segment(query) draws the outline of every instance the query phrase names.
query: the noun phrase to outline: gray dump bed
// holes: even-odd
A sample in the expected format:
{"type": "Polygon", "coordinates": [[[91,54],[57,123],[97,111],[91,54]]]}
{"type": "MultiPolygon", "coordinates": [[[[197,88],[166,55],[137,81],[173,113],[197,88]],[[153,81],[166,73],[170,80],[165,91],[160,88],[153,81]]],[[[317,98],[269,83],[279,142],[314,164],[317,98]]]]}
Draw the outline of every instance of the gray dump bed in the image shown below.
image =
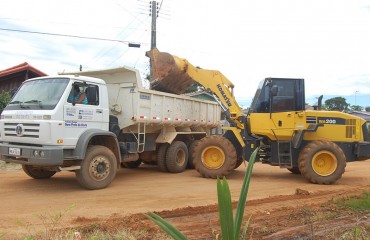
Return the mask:
{"type": "Polygon", "coordinates": [[[216,127],[220,125],[221,115],[221,107],[215,102],[197,99],[182,95],[171,94],[147,89],[144,89],[140,75],[137,70],[125,67],[110,69],[96,71],[80,72],[78,74],[102,79],[106,82],[109,96],[109,103],[111,110],[111,114],[117,116],[121,129],[129,128],[138,125],[138,123],[145,123],[155,128],[165,125],[172,125],[176,127],[203,127],[208,129],[216,127]]]}

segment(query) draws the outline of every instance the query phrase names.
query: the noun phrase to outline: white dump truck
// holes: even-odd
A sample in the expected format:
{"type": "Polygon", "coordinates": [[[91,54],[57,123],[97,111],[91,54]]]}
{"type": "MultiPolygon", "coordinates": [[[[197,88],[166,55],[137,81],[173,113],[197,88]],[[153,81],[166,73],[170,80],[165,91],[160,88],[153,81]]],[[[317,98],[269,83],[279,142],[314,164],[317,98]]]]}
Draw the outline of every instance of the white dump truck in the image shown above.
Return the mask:
{"type": "Polygon", "coordinates": [[[2,113],[0,123],[0,145],[1,161],[21,164],[25,173],[35,179],[49,178],[59,171],[75,171],[79,184],[88,189],[99,189],[107,187],[115,177],[117,169],[121,167],[136,168],[143,162],[157,164],[160,170],[175,173],[184,171],[186,167],[192,165],[190,153],[195,142],[209,134],[211,129],[219,126],[221,110],[217,103],[143,88],[138,70],[125,67],[120,68],[81,72],[71,74],[36,78],[25,81],[2,113]],[[86,96],[85,102],[80,104],[76,100],[79,95],[86,96]]]}

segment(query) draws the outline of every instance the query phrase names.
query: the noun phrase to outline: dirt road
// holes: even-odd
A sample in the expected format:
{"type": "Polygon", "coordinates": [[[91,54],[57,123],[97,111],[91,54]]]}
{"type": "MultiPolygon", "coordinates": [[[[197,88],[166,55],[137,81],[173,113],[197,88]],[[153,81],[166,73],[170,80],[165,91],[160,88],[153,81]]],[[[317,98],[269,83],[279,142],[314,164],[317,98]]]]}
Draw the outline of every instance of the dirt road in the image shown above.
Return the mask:
{"type": "MultiPolygon", "coordinates": [[[[0,170],[0,233],[12,234],[24,230],[17,222],[31,222],[36,225],[40,220],[36,214],[48,211],[57,212],[66,210],[73,205],[73,209],[67,215],[70,222],[74,219],[82,217],[88,219],[107,219],[113,216],[124,216],[135,213],[168,210],[179,208],[211,205],[217,203],[216,180],[201,178],[195,170],[188,170],[179,174],[161,173],[153,166],[143,165],[137,169],[120,169],[112,184],[106,189],[94,191],[82,189],[78,184],[73,173],[69,172],[59,173],[49,180],[37,180],[31,179],[19,170],[0,170]]],[[[317,185],[308,183],[302,176],[293,174],[286,170],[258,163],[255,164],[247,201],[268,198],[273,196],[288,195],[294,196],[297,188],[308,191],[314,195],[319,196],[329,192],[349,192],[360,189],[370,189],[370,160],[367,161],[348,163],[345,174],[335,185],[317,185]]],[[[228,177],[233,200],[238,200],[240,189],[246,168],[243,164],[228,177]]],[[[263,205],[260,210],[273,209],[285,205],[280,199],[267,201],[269,205],[263,205]]],[[[298,205],[306,201],[293,198],[290,204],[298,205]]]]}

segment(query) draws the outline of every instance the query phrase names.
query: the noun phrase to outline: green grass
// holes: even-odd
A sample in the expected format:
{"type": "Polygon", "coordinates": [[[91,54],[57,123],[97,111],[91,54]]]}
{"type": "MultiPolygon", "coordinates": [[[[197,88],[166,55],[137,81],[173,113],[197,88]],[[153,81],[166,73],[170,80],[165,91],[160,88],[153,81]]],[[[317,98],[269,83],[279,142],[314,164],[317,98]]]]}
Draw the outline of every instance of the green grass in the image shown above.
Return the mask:
{"type": "Polygon", "coordinates": [[[3,161],[0,160],[0,170],[17,170],[21,169],[21,165],[19,164],[7,163],[3,161]]]}
{"type": "Polygon", "coordinates": [[[366,190],[361,196],[347,200],[342,201],[341,204],[352,209],[356,211],[369,211],[370,209],[370,190],[366,190]]]}

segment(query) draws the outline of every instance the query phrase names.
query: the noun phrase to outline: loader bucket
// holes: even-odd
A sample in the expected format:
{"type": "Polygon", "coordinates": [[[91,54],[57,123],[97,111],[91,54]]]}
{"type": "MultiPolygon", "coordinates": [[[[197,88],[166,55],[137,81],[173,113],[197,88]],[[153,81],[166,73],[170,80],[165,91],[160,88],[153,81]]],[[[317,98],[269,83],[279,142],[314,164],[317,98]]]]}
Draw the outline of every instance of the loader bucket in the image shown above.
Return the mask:
{"type": "Polygon", "coordinates": [[[152,89],[164,92],[179,94],[183,93],[194,83],[191,77],[186,73],[188,62],[184,59],[182,59],[165,52],[161,52],[155,48],[150,51],[146,52],[146,56],[150,58],[151,67],[152,71],[151,88],[152,89]]]}

